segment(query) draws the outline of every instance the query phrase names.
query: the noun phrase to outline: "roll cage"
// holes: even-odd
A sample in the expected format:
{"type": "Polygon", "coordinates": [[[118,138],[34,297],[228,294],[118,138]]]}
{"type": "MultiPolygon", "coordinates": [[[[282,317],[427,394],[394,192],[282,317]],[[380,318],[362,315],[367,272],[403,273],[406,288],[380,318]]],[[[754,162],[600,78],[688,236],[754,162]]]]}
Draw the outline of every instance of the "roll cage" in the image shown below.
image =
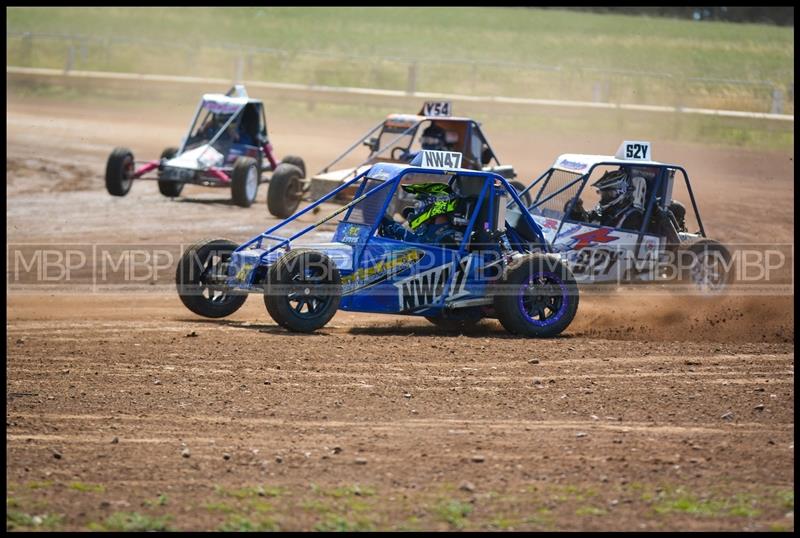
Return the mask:
{"type": "Polygon", "coordinates": [[[329,172],[333,166],[349,155],[358,147],[364,145],[370,149],[369,156],[353,168],[353,175],[357,174],[358,169],[365,165],[383,160],[387,162],[405,162],[404,159],[395,158],[392,154],[386,155],[388,149],[402,148],[405,156],[411,155],[411,147],[418,138],[418,133],[434,122],[445,125],[450,124],[459,131],[458,146],[449,150],[464,154],[466,163],[471,164],[470,168],[478,170],[494,161],[498,165],[501,165],[482,130],[479,123],[469,118],[459,117],[424,116],[393,114],[375,125],[332,161],[322,168],[320,174],[329,172]],[[407,142],[403,146],[397,143],[407,137],[407,142]],[[373,136],[377,131],[379,136],[373,136]]]}
{"type": "MultiPolygon", "coordinates": [[[[294,241],[337,216],[346,213],[340,224],[345,223],[366,228],[369,232],[361,235],[359,244],[355,245],[354,267],[358,264],[366,243],[377,238],[376,233],[397,189],[404,177],[414,173],[446,177],[450,176],[451,181],[457,178],[467,178],[471,183],[471,194],[476,200],[472,207],[462,241],[457,250],[462,256],[470,250],[473,233],[478,223],[485,230],[486,219],[493,216],[484,209],[500,203],[503,192],[512,198],[502,209],[512,208],[514,214],[510,220],[514,221],[509,229],[509,218],[503,218],[502,227],[513,236],[511,243],[521,252],[532,250],[525,245],[536,242],[536,247],[549,252],[550,248],[541,231],[518,194],[505,178],[498,174],[486,171],[477,171],[462,169],[448,170],[389,163],[379,163],[331,191],[302,210],[239,246],[235,252],[240,252],[249,249],[262,249],[258,264],[268,263],[279,249],[290,250],[294,241]],[[342,191],[359,183],[354,199],[334,212],[294,233],[287,235],[277,235],[279,231],[338,195],[342,191]],[[367,204],[360,208],[359,219],[355,219],[356,207],[368,200],[367,204]],[[520,233],[514,232],[518,227],[527,230],[520,233]],[[480,217],[484,217],[484,222],[476,222],[480,217]],[[271,243],[265,248],[265,241],[271,243]],[[515,203],[518,210],[514,210],[515,203]]],[[[499,220],[495,220],[492,225],[499,226],[499,220]]]]}
{"type": "Polygon", "coordinates": [[[707,237],[705,232],[687,172],[682,166],[655,162],[625,161],[610,157],[610,158],[597,160],[591,164],[586,172],[566,181],[564,185],[551,185],[558,172],[572,172],[561,167],[552,167],[533,181],[520,193],[520,198],[529,192],[533,193],[534,189],[538,185],[536,193],[527,209],[528,213],[551,217],[555,217],[552,209],[544,210],[544,205],[574,187],[578,187],[577,192],[571,197],[558,218],[558,224],[554,237],[558,238],[565,221],[578,222],[568,218],[584,190],[595,169],[604,166],[627,166],[637,168],[656,168],[657,172],[647,187],[646,200],[642,225],[638,231],[637,249],[652,223],[652,218],[655,211],[666,211],[671,199],[676,171],[680,172],[684,179],[686,187],[698,225],[700,236],[707,237]]]}
{"type": "Polygon", "coordinates": [[[247,145],[260,147],[268,142],[266,118],[262,100],[249,98],[243,87],[238,85],[230,88],[224,95],[216,94],[205,94],[201,99],[193,116],[186,134],[182,140],[178,151],[178,155],[192,148],[206,143],[225,155],[229,148],[217,147],[218,142],[232,124],[236,123],[237,127],[242,123],[251,140],[247,145]],[[212,135],[208,136],[203,135],[204,127],[210,121],[215,121],[217,126],[212,135]],[[217,121],[218,116],[228,116],[224,122],[217,121]],[[206,112],[199,121],[204,110],[206,112]]]}

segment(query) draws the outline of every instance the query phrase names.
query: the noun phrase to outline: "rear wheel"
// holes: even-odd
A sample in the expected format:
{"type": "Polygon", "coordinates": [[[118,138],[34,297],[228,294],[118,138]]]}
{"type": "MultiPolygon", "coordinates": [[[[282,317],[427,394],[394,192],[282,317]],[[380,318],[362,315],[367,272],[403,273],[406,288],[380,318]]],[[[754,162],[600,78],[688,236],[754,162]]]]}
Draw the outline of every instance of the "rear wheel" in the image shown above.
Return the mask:
{"type": "Polygon", "coordinates": [[[577,284],[572,274],[565,264],[555,257],[541,254],[530,254],[508,268],[495,292],[494,305],[497,316],[504,328],[513,334],[529,337],[551,337],[560,334],[572,321],[577,311],[579,297],[577,284]]]}
{"type": "Polygon", "coordinates": [[[692,284],[698,293],[711,295],[721,293],[727,286],[731,279],[731,256],[727,248],[716,240],[701,238],[680,245],[678,250],[680,274],[682,281],[692,284]]]}
{"type": "Polygon", "coordinates": [[[107,190],[112,196],[125,196],[129,191],[132,185],[135,168],[133,153],[128,148],[118,147],[113,150],[108,159],[105,177],[105,182],[107,190]]]}
{"type": "Polygon", "coordinates": [[[250,157],[238,157],[234,164],[231,181],[232,197],[235,204],[244,207],[250,207],[256,198],[260,179],[259,169],[256,160],[250,157]]]}
{"type": "Polygon", "coordinates": [[[301,170],[302,177],[305,177],[306,173],[306,167],[304,161],[301,157],[292,155],[286,155],[281,161],[281,163],[287,163],[295,166],[301,170]]]}
{"type": "MultiPolygon", "coordinates": [[[[185,183],[180,183],[175,181],[159,180],[158,183],[159,190],[162,195],[172,198],[180,196],[185,183]]],[[[173,159],[177,153],[178,148],[171,147],[165,149],[162,153],[160,159],[173,159]]],[[[159,172],[159,176],[161,176],[161,172],[159,172]]]]}
{"type": "Polygon", "coordinates": [[[286,163],[281,163],[276,168],[272,175],[269,184],[267,196],[267,201],[268,211],[273,215],[280,218],[286,218],[292,215],[296,210],[303,196],[302,183],[303,174],[301,169],[292,164],[286,163]]]}
{"type": "Polygon", "coordinates": [[[237,311],[244,304],[247,294],[235,294],[225,288],[221,281],[225,273],[223,264],[227,264],[238,244],[224,239],[206,240],[198,242],[188,248],[179,261],[176,273],[176,283],[179,296],[184,305],[193,312],[204,317],[219,318],[227,316],[237,311]]]}
{"type": "MultiPolygon", "coordinates": [[[[522,193],[526,187],[522,182],[516,181],[510,181],[509,184],[516,190],[518,194],[522,193]]],[[[527,209],[531,204],[531,199],[530,190],[523,195],[522,194],[521,198],[527,209]]]]}
{"type": "Polygon", "coordinates": [[[267,310],[276,323],[291,331],[298,332],[312,332],[326,325],[335,314],[341,298],[341,279],[338,269],[324,253],[308,249],[295,249],[286,253],[269,269],[264,299],[267,310]]]}

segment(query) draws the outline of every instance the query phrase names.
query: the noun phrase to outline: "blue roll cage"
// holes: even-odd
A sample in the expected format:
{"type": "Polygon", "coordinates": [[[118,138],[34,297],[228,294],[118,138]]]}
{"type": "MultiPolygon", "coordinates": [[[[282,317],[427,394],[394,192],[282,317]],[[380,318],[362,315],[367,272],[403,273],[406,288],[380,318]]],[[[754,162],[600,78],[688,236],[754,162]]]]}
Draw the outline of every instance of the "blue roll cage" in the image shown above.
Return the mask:
{"type": "MultiPolygon", "coordinates": [[[[354,206],[363,200],[390,186],[391,190],[384,201],[376,219],[370,226],[370,232],[362,247],[375,236],[375,232],[380,223],[380,217],[385,214],[397,187],[404,176],[414,173],[421,173],[431,175],[484,177],[484,183],[458,250],[459,256],[466,254],[469,241],[480,209],[485,199],[488,204],[494,203],[495,192],[491,187],[498,180],[511,197],[508,206],[515,202],[521,210],[521,215],[535,232],[541,244],[547,252],[551,252],[550,246],[544,238],[540,228],[530,214],[520,196],[504,177],[492,172],[461,169],[446,170],[388,163],[380,163],[338,187],[302,210],[240,245],[234,252],[239,252],[249,248],[253,245],[260,249],[265,240],[278,242],[265,250],[259,257],[259,265],[263,264],[269,254],[286,245],[287,250],[291,250],[291,242],[345,211],[349,211],[343,221],[348,220],[354,206]],[[320,220],[287,237],[273,235],[280,229],[329,200],[334,198],[337,194],[366,177],[367,181],[363,181],[352,201],[320,220]],[[395,170],[395,175],[387,179],[368,177],[376,166],[384,170],[395,170]],[[381,183],[364,193],[368,181],[376,181],[381,183]]],[[[357,267],[364,249],[361,248],[352,266],[357,267]]]]}

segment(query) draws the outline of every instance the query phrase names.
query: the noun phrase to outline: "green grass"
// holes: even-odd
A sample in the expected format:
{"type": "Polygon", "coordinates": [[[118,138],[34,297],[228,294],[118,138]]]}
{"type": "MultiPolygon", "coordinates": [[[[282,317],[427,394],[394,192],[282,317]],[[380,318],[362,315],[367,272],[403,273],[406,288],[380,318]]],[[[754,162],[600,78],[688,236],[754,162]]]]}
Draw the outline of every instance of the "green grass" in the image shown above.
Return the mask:
{"type": "Polygon", "coordinates": [[[784,491],[779,491],[777,494],[777,498],[781,506],[786,509],[794,510],[794,490],[786,490],[784,491]]]}
{"type": "Polygon", "coordinates": [[[525,523],[531,524],[537,527],[541,527],[545,529],[551,529],[555,524],[555,519],[551,510],[546,507],[540,507],[524,519],[525,523]]]}
{"type": "Polygon", "coordinates": [[[675,490],[668,489],[653,496],[644,496],[643,500],[652,500],[652,510],[659,515],[685,514],[694,516],[709,517],[744,517],[751,518],[760,515],[762,511],[758,508],[759,498],[750,495],[740,494],[729,496],[717,496],[707,495],[701,496],[679,487],[675,490]]]}
{"type": "Polygon", "coordinates": [[[448,523],[453,528],[458,529],[462,529],[466,523],[466,519],[473,510],[473,505],[457,500],[451,500],[439,503],[434,510],[435,515],[440,519],[448,523]]]}
{"type": "Polygon", "coordinates": [[[128,532],[132,531],[136,532],[151,531],[169,531],[173,530],[169,525],[172,516],[160,516],[154,517],[136,512],[129,513],[125,512],[116,512],[100,523],[92,522],[87,525],[89,530],[98,531],[115,531],[128,532]]]}
{"type": "Polygon", "coordinates": [[[219,531],[230,532],[273,532],[280,531],[280,526],[273,518],[267,518],[253,519],[239,514],[235,514],[227,518],[218,528],[219,531]]]}
{"type": "Polygon", "coordinates": [[[580,517],[589,516],[602,516],[607,514],[607,511],[605,509],[592,506],[582,506],[575,510],[575,515],[580,517]]]}
{"type": "Polygon", "coordinates": [[[147,507],[162,506],[167,505],[168,501],[168,497],[164,494],[159,494],[155,500],[151,499],[145,499],[142,504],[147,507]]]}
{"type": "MultiPolygon", "coordinates": [[[[769,111],[772,89],[745,85],[692,82],[687,78],[706,77],[754,81],[767,80],[786,91],[793,81],[794,40],[792,27],[708,22],[520,8],[12,8],[7,10],[7,33],[30,32],[89,35],[101,38],[128,38],[175,43],[181,46],[95,41],[76,45],[73,68],[162,73],[232,78],[239,53],[211,47],[224,43],[281,50],[285,53],[259,52],[244,61],[244,79],[403,89],[409,85],[409,60],[419,60],[415,87],[422,91],[546,98],[591,99],[596,85],[612,101],[769,111]],[[435,59],[562,66],[562,71],[520,69],[515,66],[432,63],[435,59]],[[637,77],[594,73],[591,68],[669,73],[673,78],[637,77]],[[347,60],[342,54],[369,57],[347,60]],[[337,55],[309,54],[307,49],[337,55]]],[[[68,48],[63,41],[40,39],[27,43],[14,34],[7,38],[7,64],[63,68],[68,48]]],[[[786,108],[793,111],[793,100],[786,98],[786,108]]]]}
{"type": "Polygon", "coordinates": [[[352,520],[340,515],[334,514],[330,514],[314,525],[314,530],[321,532],[342,532],[365,531],[371,531],[375,530],[374,523],[367,519],[363,518],[359,518],[352,520]]]}
{"type": "Polygon", "coordinates": [[[58,526],[63,520],[63,515],[59,514],[52,514],[32,515],[19,510],[8,509],[11,507],[7,504],[7,530],[30,530],[36,528],[52,529],[58,526]]]}
{"type": "Polygon", "coordinates": [[[71,482],[68,487],[74,490],[84,492],[94,492],[101,493],[105,491],[105,487],[100,484],[95,484],[79,482],[71,482]]]}
{"type": "Polygon", "coordinates": [[[52,487],[55,483],[51,481],[31,481],[26,484],[27,487],[32,490],[42,489],[46,489],[52,487]]]}
{"type": "Polygon", "coordinates": [[[233,497],[239,499],[244,499],[256,497],[279,497],[286,491],[281,487],[277,487],[258,485],[259,486],[245,487],[237,489],[227,489],[220,486],[215,486],[215,492],[221,496],[233,497]]]}
{"type": "Polygon", "coordinates": [[[313,483],[310,487],[313,492],[321,495],[335,498],[358,497],[367,497],[376,495],[376,490],[371,487],[363,487],[358,484],[340,486],[330,489],[324,489],[313,483]]]}

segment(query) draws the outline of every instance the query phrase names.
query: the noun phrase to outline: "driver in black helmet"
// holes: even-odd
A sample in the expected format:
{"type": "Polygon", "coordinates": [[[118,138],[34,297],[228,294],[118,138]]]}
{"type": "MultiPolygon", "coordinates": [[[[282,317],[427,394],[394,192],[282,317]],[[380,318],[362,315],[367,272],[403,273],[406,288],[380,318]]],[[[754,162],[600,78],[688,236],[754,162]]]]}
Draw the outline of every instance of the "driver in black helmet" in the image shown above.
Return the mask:
{"type": "MultiPolygon", "coordinates": [[[[449,150],[446,139],[446,131],[434,122],[432,122],[427,128],[423,130],[419,140],[421,145],[421,149],[424,150],[445,151],[449,150]]],[[[418,152],[404,154],[403,157],[410,162],[420,153],[418,152]]]]}
{"type": "Polygon", "coordinates": [[[643,201],[645,185],[643,178],[637,176],[633,181],[624,169],[606,172],[601,178],[591,185],[598,191],[601,200],[596,207],[590,211],[585,211],[580,199],[576,200],[569,217],[573,219],[598,225],[633,230],[640,230],[643,220],[643,201]]]}
{"type": "Polygon", "coordinates": [[[444,129],[435,123],[432,122],[422,133],[420,140],[421,146],[423,150],[430,150],[443,151],[447,150],[446,137],[446,133],[444,129]]]}

